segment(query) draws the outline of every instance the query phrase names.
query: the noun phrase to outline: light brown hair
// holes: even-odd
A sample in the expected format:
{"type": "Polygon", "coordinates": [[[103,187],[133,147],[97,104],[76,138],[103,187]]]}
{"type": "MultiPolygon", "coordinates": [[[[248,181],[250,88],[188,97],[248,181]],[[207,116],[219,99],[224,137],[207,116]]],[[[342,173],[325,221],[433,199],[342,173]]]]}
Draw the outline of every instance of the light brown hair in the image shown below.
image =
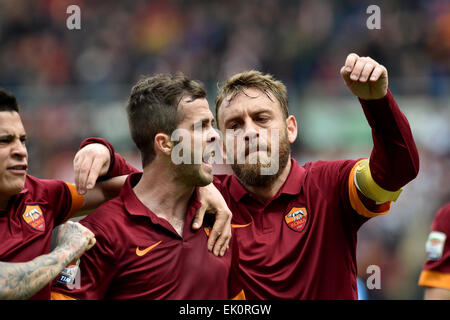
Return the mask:
{"type": "Polygon", "coordinates": [[[239,93],[248,88],[253,88],[258,89],[265,93],[270,100],[272,100],[271,95],[278,101],[285,120],[289,116],[287,90],[285,86],[281,81],[277,80],[270,74],[264,74],[255,70],[248,71],[236,74],[229,78],[219,90],[215,103],[216,107],[216,115],[217,123],[219,123],[218,115],[219,109],[225,99],[231,100],[239,93]]]}

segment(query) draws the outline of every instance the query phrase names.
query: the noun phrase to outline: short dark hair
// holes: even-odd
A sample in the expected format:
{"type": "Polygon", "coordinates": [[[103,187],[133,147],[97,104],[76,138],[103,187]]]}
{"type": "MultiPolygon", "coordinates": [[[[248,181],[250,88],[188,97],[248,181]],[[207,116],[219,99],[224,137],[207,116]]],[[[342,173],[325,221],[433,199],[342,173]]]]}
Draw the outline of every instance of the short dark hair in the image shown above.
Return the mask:
{"type": "Polygon", "coordinates": [[[14,111],[18,113],[19,113],[19,109],[17,101],[15,96],[12,94],[0,88],[0,111],[14,111]]]}
{"type": "Polygon", "coordinates": [[[178,106],[183,96],[190,95],[193,99],[206,98],[206,91],[203,85],[199,81],[191,80],[181,73],[173,74],[160,74],[150,77],[143,78],[132,88],[126,110],[132,139],[141,153],[143,167],[152,162],[156,155],[154,148],[154,139],[157,134],[162,132],[171,135],[178,125],[184,118],[182,114],[178,111],[178,106]]]}

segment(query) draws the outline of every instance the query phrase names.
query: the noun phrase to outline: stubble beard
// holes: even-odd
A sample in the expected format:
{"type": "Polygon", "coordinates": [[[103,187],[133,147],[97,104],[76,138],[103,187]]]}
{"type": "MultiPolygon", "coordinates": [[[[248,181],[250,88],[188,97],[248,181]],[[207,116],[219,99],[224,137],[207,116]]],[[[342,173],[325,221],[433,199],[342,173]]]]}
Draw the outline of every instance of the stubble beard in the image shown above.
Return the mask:
{"type": "MultiPolygon", "coordinates": [[[[288,163],[290,156],[290,144],[287,138],[287,132],[283,130],[283,135],[280,139],[279,144],[279,160],[278,164],[279,168],[274,174],[262,174],[262,170],[271,166],[270,162],[266,164],[261,162],[259,156],[256,164],[237,164],[235,163],[231,165],[231,167],[236,177],[245,185],[255,187],[264,187],[268,186],[274,182],[281,174],[286,167],[288,163]]],[[[269,157],[273,156],[270,148],[267,152],[269,157]]]]}

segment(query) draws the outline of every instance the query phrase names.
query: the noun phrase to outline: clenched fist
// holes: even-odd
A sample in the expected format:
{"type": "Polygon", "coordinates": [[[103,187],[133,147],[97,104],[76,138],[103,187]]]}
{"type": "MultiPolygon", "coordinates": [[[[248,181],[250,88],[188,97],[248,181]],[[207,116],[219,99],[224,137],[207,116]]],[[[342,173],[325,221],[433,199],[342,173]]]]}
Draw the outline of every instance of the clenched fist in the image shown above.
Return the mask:
{"type": "Polygon", "coordinates": [[[388,84],[388,76],[387,69],[369,57],[361,57],[354,53],[350,53],[346,58],[345,65],[341,68],[340,72],[347,86],[355,96],[365,100],[371,100],[383,98],[387,94],[388,84]]]}

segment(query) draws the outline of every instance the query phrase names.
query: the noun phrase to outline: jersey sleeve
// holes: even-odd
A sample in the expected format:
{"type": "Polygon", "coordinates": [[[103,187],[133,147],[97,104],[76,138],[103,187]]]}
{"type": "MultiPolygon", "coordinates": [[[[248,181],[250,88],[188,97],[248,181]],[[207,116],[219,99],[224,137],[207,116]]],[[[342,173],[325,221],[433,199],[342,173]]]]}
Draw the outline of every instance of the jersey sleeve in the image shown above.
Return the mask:
{"type": "Polygon", "coordinates": [[[392,92],[388,89],[386,96],[380,99],[372,100],[365,100],[359,99],[368,123],[372,130],[372,134],[373,146],[369,161],[371,174],[375,183],[385,190],[394,192],[400,189],[417,176],[419,169],[419,158],[418,153],[408,120],[401,111],[393,97],[392,92]]]}
{"type": "Polygon", "coordinates": [[[408,121],[397,105],[389,89],[386,96],[380,99],[372,100],[365,100],[359,99],[367,120],[372,130],[373,147],[367,166],[361,165],[367,159],[362,159],[339,171],[344,174],[339,177],[346,179],[348,198],[351,208],[361,216],[366,218],[370,218],[386,213],[390,210],[391,200],[395,201],[402,187],[417,176],[419,168],[419,159],[417,150],[408,121]],[[370,179],[356,179],[362,177],[365,172],[370,179]],[[356,174],[358,168],[365,168],[368,170],[362,170],[356,174]],[[359,187],[357,181],[361,183],[359,187]]]}
{"type": "Polygon", "coordinates": [[[324,186],[324,192],[330,196],[333,194],[340,207],[345,219],[349,219],[354,222],[357,229],[370,218],[387,213],[390,208],[390,203],[377,204],[364,196],[358,189],[355,182],[355,171],[359,164],[363,159],[357,160],[323,161],[314,162],[312,171],[316,177],[317,181],[322,181],[321,185],[324,186]]]}
{"type": "Polygon", "coordinates": [[[55,280],[52,285],[52,299],[59,300],[66,300],[70,299],[81,300],[100,300],[105,298],[109,286],[114,277],[116,268],[115,257],[114,251],[105,231],[96,224],[88,222],[82,220],[81,223],[95,234],[96,240],[96,244],[81,257],[78,269],[78,273],[73,284],[69,286],[61,283],[55,280]]]}
{"type": "Polygon", "coordinates": [[[130,164],[119,154],[115,152],[114,148],[111,143],[105,139],[96,137],[91,137],[84,140],[81,144],[79,148],[80,150],[87,145],[94,143],[98,143],[102,144],[107,147],[110,153],[110,160],[111,158],[110,166],[107,173],[103,176],[98,179],[99,181],[103,181],[110,178],[118,176],[125,175],[140,171],[130,164]]]}
{"type": "Polygon", "coordinates": [[[386,202],[381,204],[377,204],[372,200],[363,195],[359,190],[356,180],[356,171],[358,167],[365,159],[363,159],[356,162],[351,169],[348,175],[348,196],[352,209],[357,213],[362,216],[367,218],[371,218],[379,215],[383,215],[389,212],[391,205],[391,201],[386,202]]]}
{"type": "Polygon", "coordinates": [[[55,225],[59,225],[69,219],[70,217],[81,209],[84,203],[84,199],[82,195],[78,194],[74,185],[60,180],[41,180],[44,184],[46,188],[47,197],[52,209],[51,212],[53,212],[55,221],[55,225]]]}
{"type": "Polygon", "coordinates": [[[431,231],[426,242],[425,248],[427,255],[427,259],[423,267],[419,280],[419,285],[426,287],[436,287],[450,290],[450,220],[450,205],[449,203],[437,212],[431,226],[431,231]]]}

